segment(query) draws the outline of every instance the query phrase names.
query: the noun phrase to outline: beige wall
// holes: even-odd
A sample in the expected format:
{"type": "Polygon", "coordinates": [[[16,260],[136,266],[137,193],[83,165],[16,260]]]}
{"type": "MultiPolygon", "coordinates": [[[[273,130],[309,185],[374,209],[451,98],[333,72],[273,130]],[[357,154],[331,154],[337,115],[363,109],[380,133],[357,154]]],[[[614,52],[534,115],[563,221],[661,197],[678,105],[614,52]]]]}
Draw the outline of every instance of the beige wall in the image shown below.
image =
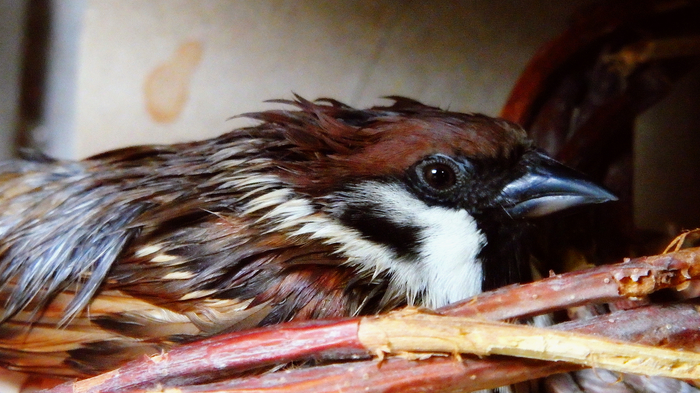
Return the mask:
{"type": "MultiPolygon", "coordinates": [[[[526,62],[540,45],[565,28],[568,16],[582,1],[537,1],[533,2],[453,1],[258,1],[88,0],[85,4],[84,23],[79,45],[74,123],[58,133],[48,150],[59,156],[82,157],[110,148],[131,144],[179,141],[216,135],[240,124],[226,119],[242,112],[271,108],[261,101],[272,98],[290,98],[293,91],[311,99],[328,96],[362,107],[383,102],[378,97],[393,94],[406,95],[432,104],[464,111],[497,113],[526,62]]],[[[58,96],[53,100],[69,105],[72,98],[58,96]]]]}

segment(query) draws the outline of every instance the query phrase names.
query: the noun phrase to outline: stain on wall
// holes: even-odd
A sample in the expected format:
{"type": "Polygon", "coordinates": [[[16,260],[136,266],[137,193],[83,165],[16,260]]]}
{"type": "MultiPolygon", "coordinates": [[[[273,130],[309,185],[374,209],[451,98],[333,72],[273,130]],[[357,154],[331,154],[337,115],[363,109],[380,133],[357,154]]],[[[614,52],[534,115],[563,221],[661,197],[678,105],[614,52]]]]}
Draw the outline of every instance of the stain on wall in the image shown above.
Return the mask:
{"type": "Polygon", "coordinates": [[[199,64],[203,53],[203,44],[198,41],[191,41],[180,44],[173,56],[157,67],[148,75],[144,83],[145,104],[147,112],[154,121],[160,123],[170,123],[175,121],[183,110],[187,102],[189,95],[191,79],[199,64]]]}

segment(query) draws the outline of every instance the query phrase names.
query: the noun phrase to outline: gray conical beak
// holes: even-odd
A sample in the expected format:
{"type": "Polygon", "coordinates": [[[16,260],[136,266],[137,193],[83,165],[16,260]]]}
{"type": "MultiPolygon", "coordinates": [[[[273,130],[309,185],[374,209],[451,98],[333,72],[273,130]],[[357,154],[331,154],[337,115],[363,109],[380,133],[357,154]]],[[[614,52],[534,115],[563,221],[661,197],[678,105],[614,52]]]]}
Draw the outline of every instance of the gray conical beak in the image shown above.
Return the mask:
{"type": "Polygon", "coordinates": [[[543,216],[572,207],[588,204],[600,203],[618,200],[615,196],[608,191],[588,180],[581,174],[572,169],[537,151],[529,152],[523,158],[525,165],[525,173],[507,184],[502,190],[498,198],[498,202],[513,218],[527,218],[543,216]]]}

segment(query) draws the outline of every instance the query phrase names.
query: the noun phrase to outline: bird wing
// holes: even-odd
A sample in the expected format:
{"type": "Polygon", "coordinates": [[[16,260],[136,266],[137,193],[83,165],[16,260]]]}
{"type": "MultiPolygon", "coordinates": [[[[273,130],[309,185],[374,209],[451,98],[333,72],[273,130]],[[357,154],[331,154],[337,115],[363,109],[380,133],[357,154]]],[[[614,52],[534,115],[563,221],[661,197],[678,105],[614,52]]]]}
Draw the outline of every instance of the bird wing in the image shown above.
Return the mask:
{"type": "Polygon", "coordinates": [[[176,175],[183,171],[170,167],[170,173],[154,175],[162,165],[161,150],[136,149],[103,156],[99,162],[19,161],[0,167],[0,302],[3,314],[0,323],[0,363],[17,370],[56,375],[84,376],[106,371],[139,356],[156,354],[177,344],[213,334],[292,320],[350,315],[371,307],[380,287],[343,264],[343,259],[334,254],[334,247],[309,238],[291,239],[283,234],[256,226],[260,215],[241,216],[234,197],[224,195],[204,196],[195,180],[176,175]],[[138,156],[140,164],[113,166],[122,158],[126,163],[138,156]]]}

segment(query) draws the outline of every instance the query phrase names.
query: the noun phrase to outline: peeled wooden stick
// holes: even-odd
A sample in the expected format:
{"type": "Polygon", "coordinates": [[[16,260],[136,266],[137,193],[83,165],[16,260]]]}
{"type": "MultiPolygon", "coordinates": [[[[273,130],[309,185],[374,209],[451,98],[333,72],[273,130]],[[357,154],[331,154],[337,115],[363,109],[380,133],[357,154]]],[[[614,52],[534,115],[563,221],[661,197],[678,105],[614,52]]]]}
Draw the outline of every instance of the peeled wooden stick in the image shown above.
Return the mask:
{"type": "MultiPolygon", "coordinates": [[[[416,393],[428,391],[463,392],[492,388],[582,368],[566,362],[552,362],[497,356],[479,358],[472,355],[453,356],[434,356],[424,360],[416,361],[417,354],[409,358],[404,354],[400,356],[388,356],[380,361],[374,360],[351,362],[299,369],[292,369],[198,386],[177,386],[180,393],[247,392],[257,392],[334,393],[340,391],[347,393],[388,392],[416,393]]],[[[693,335],[700,323],[700,315],[693,305],[653,305],[631,310],[620,311],[580,321],[574,321],[557,325],[554,329],[600,334],[615,338],[651,345],[666,343],[678,348],[691,347],[695,339],[693,335]]]]}
{"type": "Polygon", "coordinates": [[[492,355],[506,355],[541,360],[558,361],[622,372],[685,379],[700,379],[700,353],[682,352],[645,345],[626,343],[605,338],[567,331],[559,331],[529,326],[426,314],[414,309],[371,318],[364,318],[359,325],[358,337],[366,348],[375,352],[398,354],[402,352],[446,353],[456,354],[467,353],[481,356],[492,355]]]}

